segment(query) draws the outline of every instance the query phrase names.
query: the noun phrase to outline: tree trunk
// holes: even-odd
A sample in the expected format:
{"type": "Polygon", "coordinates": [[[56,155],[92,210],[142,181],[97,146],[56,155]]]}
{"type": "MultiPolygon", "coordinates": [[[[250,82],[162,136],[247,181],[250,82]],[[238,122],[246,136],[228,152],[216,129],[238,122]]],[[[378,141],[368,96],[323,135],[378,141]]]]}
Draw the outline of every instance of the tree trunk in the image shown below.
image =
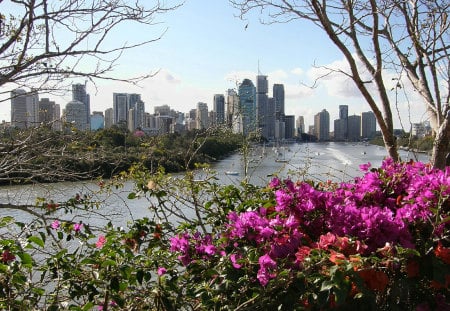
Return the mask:
{"type": "Polygon", "coordinates": [[[392,132],[388,130],[383,131],[382,129],[382,135],[384,142],[385,147],[388,155],[396,162],[400,161],[400,157],[398,153],[397,142],[396,144],[396,139],[392,132]]]}
{"type": "Polygon", "coordinates": [[[446,165],[446,160],[448,152],[448,149],[450,141],[450,134],[449,132],[450,128],[450,124],[446,118],[442,125],[438,129],[435,135],[432,153],[430,161],[434,168],[444,169],[446,165]]]}

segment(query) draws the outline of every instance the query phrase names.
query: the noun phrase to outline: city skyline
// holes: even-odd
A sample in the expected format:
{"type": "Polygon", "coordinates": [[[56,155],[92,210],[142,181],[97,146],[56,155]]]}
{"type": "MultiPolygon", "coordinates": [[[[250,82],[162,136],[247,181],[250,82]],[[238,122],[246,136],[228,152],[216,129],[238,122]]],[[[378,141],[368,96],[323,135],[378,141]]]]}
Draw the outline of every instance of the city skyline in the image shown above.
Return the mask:
{"type": "MultiPolygon", "coordinates": [[[[321,66],[340,69],[346,67],[342,56],[321,31],[308,23],[298,21],[284,24],[266,25],[260,24],[257,15],[244,21],[233,16],[237,13],[226,1],[218,3],[193,1],[187,2],[178,9],[158,18],[160,32],[167,30],[162,38],[150,45],[124,54],[114,74],[121,77],[138,75],[142,73],[157,73],[154,77],[142,82],[140,87],[108,81],[97,81],[96,87],[89,82],[87,86],[91,95],[91,111],[104,111],[111,106],[111,94],[117,92],[141,94],[146,111],[152,111],[155,106],[168,105],[179,111],[187,111],[199,102],[204,102],[212,107],[214,94],[223,94],[229,89],[235,89],[246,78],[252,79],[256,85],[255,77],[260,74],[268,76],[270,81],[268,86],[271,90],[274,84],[283,84],[285,88],[285,114],[305,117],[306,126],[311,125],[318,107],[326,109],[333,115],[337,115],[339,104],[348,105],[352,111],[359,114],[370,109],[350,80],[341,75],[332,74],[319,81],[315,88],[310,88],[324,72],[321,66]]],[[[421,100],[416,100],[415,93],[406,85],[401,91],[412,95],[408,102],[399,96],[398,109],[402,116],[403,123],[424,121],[426,118],[421,100]]],[[[142,35],[142,29],[135,28],[116,33],[118,42],[125,41],[130,34],[142,35]]],[[[70,96],[57,98],[43,94],[41,97],[50,97],[63,108],[70,100],[70,96]]],[[[9,105],[0,111],[0,120],[10,120],[9,105]]],[[[386,77],[388,89],[395,83],[387,73],[386,77]]],[[[401,127],[395,113],[395,128],[401,127]]],[[[75,79],[72,83],[85,83],[75,79]]],[[[160,33],[148,33],[154,37],[160,33]]],[[[395,90],[391,92],[393,97],[397,95],[395,90]]]]}
{"type": "Polygon", "coordinates": [[[315,136],[320,141],[335,140],[339,141],[346,140],[354,141],[373,138],[376,132],[376,120],[373,112],[363,112],[359,115],[348,116],[348,105],[339,105],[339,114],[338,119],[334,119],[334,134],[330,127],[330,113],[325,109],[315,115],[313,123],[306,132],[304,121],[304,116],[286,115],[284,111],[284,84],[273,84],[271,98],[268,87],[268,77],[264,75],[257,75],[256,80],[256,87],[250,79],[245,79],[238,87],[238,94],[231,89],[227,91],[227,102],[224,94],[214,94],[212,108],[206,103],[198,102],[196,109],[192,109],[188,112],[177,111],[166,105],[154,107],[154,113],[145,111],[145,105],[141,98],[141,94],[133,93],[113,93],[113,107],[108,108],[104,111],[94,111],[90,115],[90,95],[87,91],[86,84],[72,84],[72,100],[68,103],[63,111],[63,115],[59,116],[59,106],[47,98],[41,98],[35,93],[28,94],[22,89],[12,90],[11,111],[12,126],[24,128],[37,126],[43,122],[51,122],[53,129],[61,129],[62,121],[67,122],[79,130],[94,130],[111,127],[113,125],[125,126],[131,133],[140,128],[151,135],[173,132],[180,132],[196,128],[201,129],[222,124],[227,126],[234,132],[246,135],[257,130],[265,139],[277,141],[287,139],[292,139],[305,133],[315,136]]]}

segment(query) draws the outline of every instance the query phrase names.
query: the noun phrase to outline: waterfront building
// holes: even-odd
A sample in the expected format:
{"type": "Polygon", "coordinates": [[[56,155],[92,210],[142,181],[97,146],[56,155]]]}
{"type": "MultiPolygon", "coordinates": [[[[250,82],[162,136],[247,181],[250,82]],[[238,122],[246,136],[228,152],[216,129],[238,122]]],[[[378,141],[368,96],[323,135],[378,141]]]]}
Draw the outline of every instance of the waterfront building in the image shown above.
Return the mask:
{"type": "Polygon", "coordinates": [[[348,117],[348,140],[353,141],[359,141],[361,138],[361,117],[357,115],[353,115],[348,117]]]}
{"type": "Polygon", "coordinates": [[[276,123],[275,116],[275,100],[273,97],[269,98],[268,97],[267,106],[266,125],[267,129],[266,134],[267,132],[267,136],[266,138],[270,139],[274,139],[275,137],[275,121],[276,123]]]}
{"type": "Polygon", "coordinates": [[[330,133],[330,119],[328,111],[324,108],[322,111],[315,115],[314,120],[314,134],[316,137],[318,141],[328,141],[330,137],[329,135],[330,133]]]}
{"type": "Polygon", "coordinates": [[[268,105],[268,81],[266,75],[257,75],[256,79],[256,109],[257,127],[260,131],[261,135],[266,138],[269,138],[269,131],[268,126],[269,128],[268,105]]]}
{"type": "Polygon", "coordinates": [[[295,135],[295,116],[293,115],[285,115],[285,135],[285,139],[293,139],[295,135]]]}
{"type": "Polygon", "coordinates": [[[256,131],[256,89],[253,83],[250,79],[244,79],[242,83],[240,84],[238,89],[239,99],[239,108],[237,112],[235,112],[235,118],[233,118],[233,128],[234,132],[241,133],[245,136],[252,132],[256,131]]]}
{"type": "Polygon", "coordinates": [[[297,136],[301,136],[301,134],[305,133],[305,127],[304,116],[298,116],[296,121],[297,135],[297,136]]]}
{"type": "Polygon", "coordinates": [[[285,111],[285,96],[284,85],[282,84],[274,84],[273,87],[273,96],[275,103],[275,120],[279,120],[284,121],[285,111]]]}
{"type": "Polygon", "coordinates": [[[376,133],[376,119],[375,114],[371,111],[367,112],[363,112],[361,115],[361,137],[364,139],[370,139],[374,137],[376,133]]]}

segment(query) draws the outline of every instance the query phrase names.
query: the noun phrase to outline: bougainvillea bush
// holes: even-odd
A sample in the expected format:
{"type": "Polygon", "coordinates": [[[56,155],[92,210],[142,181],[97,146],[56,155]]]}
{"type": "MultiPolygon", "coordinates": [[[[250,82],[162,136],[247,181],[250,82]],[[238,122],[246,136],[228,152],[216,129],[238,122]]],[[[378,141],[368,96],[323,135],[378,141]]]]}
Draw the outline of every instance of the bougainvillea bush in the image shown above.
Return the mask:
{"type": "MultiPolygon", "coordinates": [[[[54,202],[43,198],[21,209],[36,217],[30,222],[19,222],[11,216],[0,216],[0,309],[11,310],[334,310],[450,310],[450,254],[450,168],[438,171],[420,162],[396,163],[387,158],[378,169],[362,164],[363,176],[345,183],[301,181],[274,179],[265,187],[259,187],[243,182],[238,185],[218,185],[213,175],[204,179],[195,178],[195,172],[187,172],[183,178],[174,178],[161,171],[156,174],[137,166],[122,177],[135,180],[135,188],[127,196],[129,200],[142,199],[141,219],[131,219],[126,227],[114,225],[115,218],[124,216],[107,214],[95,196],[76,196],[65,202],[54,202]],[[104,227],[91,221],[91,215],[101,215],[106,219],[104,227]]],[[[115,181],[100,181],[99,188],[107,193],[121,186],[115,181]]]]}
{"type": "Polygon", "coordinates": [[[171,238],[171,250],[177,254],[187,285],[186,294],[193,296],[204,310],[324,310],[328,309],[349,310],[450,310],[449,286],[450,282],[450,167],[444,171],[431,169],[428,165],[418,162],[396,163],[388,159],[378,168],[371,168],[369,164],[360,166],[365,173],[351,182],[314,184],[310,182],[273,179],[268,188],[272,196],[263,204],[250,208],[231,210],[227,216],[227,220],[214,235],[185,231],[171,238]]]}

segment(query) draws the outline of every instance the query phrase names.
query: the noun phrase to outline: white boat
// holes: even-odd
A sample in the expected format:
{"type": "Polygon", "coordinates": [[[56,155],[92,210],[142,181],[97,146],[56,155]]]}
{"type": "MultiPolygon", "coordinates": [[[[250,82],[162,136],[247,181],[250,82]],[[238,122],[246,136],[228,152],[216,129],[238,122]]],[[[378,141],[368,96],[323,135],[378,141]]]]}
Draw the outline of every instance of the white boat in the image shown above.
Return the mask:
{"type": "Polygon", "coordinates": [[[226,175],[235,176],[239,175],[239,172],[235,171],[226,171],[225,173],[226,175]]]}

